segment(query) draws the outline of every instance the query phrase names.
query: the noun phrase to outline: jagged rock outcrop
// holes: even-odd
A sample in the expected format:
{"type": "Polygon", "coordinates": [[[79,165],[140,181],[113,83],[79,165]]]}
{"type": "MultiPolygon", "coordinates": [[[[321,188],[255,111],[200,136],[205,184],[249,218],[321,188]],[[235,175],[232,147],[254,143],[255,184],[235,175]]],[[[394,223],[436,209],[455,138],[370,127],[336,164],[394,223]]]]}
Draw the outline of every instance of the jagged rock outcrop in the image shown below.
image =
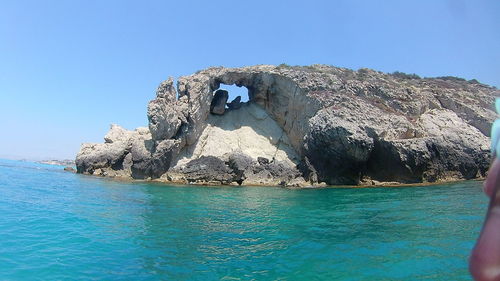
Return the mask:
{"type": "MultiPolygon", "coordinates": [[[[181,166],[176,166],[169,170],[162,178],[167,181],[177,183],[204,184],[240,184],[245,183],[246,185],[293,186],[300,186],[304,185],[304,180],[301,176],[300,172],[295,167],[284,161],[255,161],[249,156],[241,152],[234,152],[226,157],[221,158],[213,156],[201,156],[181,166]]],[[[260,156],[259,159],[265,159],[260,156]]]]}
{"type": "Polygon", "coordinates": [[[148,110],[149,127],[128,131],[114,125],[106,136],[104,144],[84,144],[76,160],[78,173],[203,184],[244,184],[299,186],[320,184],[360,184],[433,182],[479,178],[484,176],[489,166],[489,129],[496,115],[493,109],[494,97],[500,95],[497,89],[480,83],[451,77],[431,78],[386,74],[368,69],[352,70],[321,65],[305,67],[275,66],[262,66],[237,68],[211,68],[178,79],[176,89],[171,78],[159,85],[156,98],[149,103],[148,110]],[[241,96],[227,104],[229,93],[221,88],[225,84],[248,88],[249,102],[241,104],[241,96]]]}
{"type": "Polygon", "coordinates": [[[112,176],[127,177],[134,176],[132,166],[136,169],[144,158],[148,158],[153,148],[153,143],[151,139],[151,135],[148,128],[139,128],[133,131],[128,131],[117,125],[112,124],[109,132],[105,137],[105,143],[101,144],[83,144],[76,158],[77,173],[82,173],[106,176],[112,176]]]}
{"type": "Polygon", "coordinates": [[[240,109],[242,105],[241,102],[241,96],[237,96],[234,100],[229,103],[227,103],[228,110],[229,109],[234,109],[232,110],[240,109]]]}
{"type": "Polygon", "coordinates": [[[214,94],[210,107],[210,113],[220,115],[224,114],[227,100],[229,96],[227,91],[223,90],[217,90],[214,94]]]}

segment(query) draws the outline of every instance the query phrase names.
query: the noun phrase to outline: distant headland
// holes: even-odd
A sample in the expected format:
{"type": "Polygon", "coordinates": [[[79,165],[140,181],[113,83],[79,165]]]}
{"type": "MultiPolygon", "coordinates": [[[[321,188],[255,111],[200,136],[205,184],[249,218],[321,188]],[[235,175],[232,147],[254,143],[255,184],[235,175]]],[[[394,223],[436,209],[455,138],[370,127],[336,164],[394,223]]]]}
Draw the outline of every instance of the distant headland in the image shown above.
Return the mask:
{"type": "Polygon", "coordinates": [[[75,166],[75,160],[66,159],[62,160],[52,159],[54,160],[45,160],[37,161],[37,163],[53,165],[64,166],[75,166]]]}

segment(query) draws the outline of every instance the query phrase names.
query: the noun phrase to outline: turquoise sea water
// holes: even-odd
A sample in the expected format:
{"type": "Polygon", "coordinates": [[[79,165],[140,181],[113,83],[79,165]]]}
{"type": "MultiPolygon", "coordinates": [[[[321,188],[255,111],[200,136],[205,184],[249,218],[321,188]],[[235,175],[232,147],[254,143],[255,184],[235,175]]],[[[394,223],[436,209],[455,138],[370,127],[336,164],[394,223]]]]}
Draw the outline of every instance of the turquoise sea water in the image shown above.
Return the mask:
{"type": "Polygon", "coordinates": [[[6,160],[0,160],[0,280],[323,280],[470,280],[467,268],[467,257],[481,226],[487,200],[480,190],[480,181],[428,187],[296,190],[255,187],[218,187],[168,186],[157,184],[119,182],[63,172],[61,167],[6,160]]]}

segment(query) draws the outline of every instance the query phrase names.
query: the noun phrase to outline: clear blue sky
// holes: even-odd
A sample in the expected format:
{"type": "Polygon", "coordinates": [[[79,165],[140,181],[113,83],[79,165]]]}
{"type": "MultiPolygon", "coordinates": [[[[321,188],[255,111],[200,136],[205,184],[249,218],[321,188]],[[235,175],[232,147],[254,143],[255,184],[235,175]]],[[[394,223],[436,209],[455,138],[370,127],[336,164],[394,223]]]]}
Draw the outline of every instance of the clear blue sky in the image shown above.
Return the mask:
{"type": "Polygon", "coordinates": [[[21,158],[73,158],[82,142],[101,142],[111,123],[117,123],[129,129],[147,125],[146,107],[158,84],[169,76],[187,75],[206,67],[221,65],[231,67],[259,64],[275,64],[306,65],[320,63],[356,69],[366,67],[387,72],[400,71],[426,76],[452,75],[481,81],[498,87],[500,83],[500,1],[424,0],[402,1],[206,1],[88,1],[46,1],[0,0],[0,131],[0,157],[21,158]]]}

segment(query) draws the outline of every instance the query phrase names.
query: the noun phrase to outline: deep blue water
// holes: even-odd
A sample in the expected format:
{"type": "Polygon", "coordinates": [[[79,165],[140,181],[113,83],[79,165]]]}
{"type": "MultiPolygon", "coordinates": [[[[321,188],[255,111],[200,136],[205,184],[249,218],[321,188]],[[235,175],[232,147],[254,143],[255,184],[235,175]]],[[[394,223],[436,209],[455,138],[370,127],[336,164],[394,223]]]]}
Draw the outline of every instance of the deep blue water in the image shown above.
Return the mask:
{"type": "Polygon", "coordinates": [[[67,280],[84,279],[107,280],[390,280],[470,280],[467,268],[467,258],[480,228],[487,203],[479,181],[427,187],[295,190],[269,187],[202,187],[120,182],[63,172],[61,167],[0,159],[0,280],[67,280]]]}

